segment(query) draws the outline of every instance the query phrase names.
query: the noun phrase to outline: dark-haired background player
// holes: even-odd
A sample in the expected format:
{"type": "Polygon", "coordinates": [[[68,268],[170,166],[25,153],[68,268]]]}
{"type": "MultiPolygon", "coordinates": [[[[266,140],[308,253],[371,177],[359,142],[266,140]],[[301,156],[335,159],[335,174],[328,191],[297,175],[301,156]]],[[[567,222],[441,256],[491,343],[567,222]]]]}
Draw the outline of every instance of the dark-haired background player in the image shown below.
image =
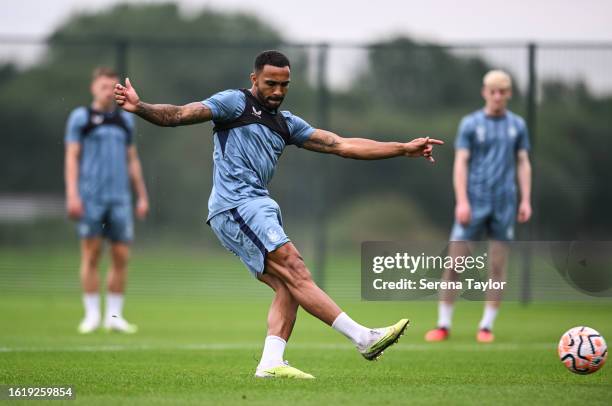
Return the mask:
{"type": "Polygon", "coordinates": [[[420,138],[407,143],[383,142],[357,138],[344,138],[325,130],[315,129],[303,120],[287,111],[278,111],[288,91],[290,80],[290,62],[284,55],[276,51],[265,51],[257,56],[250,78],[252,85],[250,89],[222,91],[203,101],[180,106],[143,103],[127,78],[125,87],[117,84],[115,94],[118,105],[157,125],[176,126],[214,120],[213,187],[209,201],[208,223],[224,246],[238,256],[256,278],[271,287],[276,293],[268,314],[268,331],[262,356],[254,376],[276,378],[280,377],[309,378],[314,377],[290,366],[283,361],[284,349],[293,329],[299,306],[349,338],[368,361],[377,358],[383,350],[397,341],[409,323],[406,318],[387,328],[370,329],[355,322],[323,291],[316,285],[300,254],[284,232],[280,209],[276,202],[270,198],[267,186],[272,177],[278,160],[285,147],[292,144],[313,151],[335,154],[345,158],[364,159],[381,159],[393,157],[424,157],[432,162],[432,146],[443,142],[434,139],[420,138]]]}
{"type": "Polygon", "coordinates": [[[118,82],[118,75],[111,68],[101,67],[94,70],[91,85],[93,100],[89,107],[79,107],[72,111],[68,120],[65,138],[65,179],[68,216],[78,221],[78,233],[81,239],[81,262],[80,269],[85,315],[77,330],[82,333],[90,333],[99,327],[101,320],[98,264],[102,249],[102,238],[110,239],[111,264],[108,274],[108,288],[106,294],[106,311],[104,321],[105,328],[130,334],[137,330],[136,326],[127,322],[122,315],[130,243],[134,235],[130,182],[137,193],[136,215],[142,219],[148,213],[148,199],[139,159],[134,141],[134,123],[132,115],[116,107],[112,91],[118,82]]]}

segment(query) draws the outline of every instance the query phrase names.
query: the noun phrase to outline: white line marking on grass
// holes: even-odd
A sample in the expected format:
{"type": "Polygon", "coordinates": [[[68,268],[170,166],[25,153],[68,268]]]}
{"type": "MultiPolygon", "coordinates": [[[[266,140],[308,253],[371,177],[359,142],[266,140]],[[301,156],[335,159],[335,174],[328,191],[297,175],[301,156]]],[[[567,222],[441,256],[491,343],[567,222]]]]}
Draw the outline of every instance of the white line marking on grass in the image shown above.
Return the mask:
{"type": "MultiPolygon", "coordinates": [[[[161,351],[184,350],[213,351],[242,350],[258,350],[262,348],[262,343],[200,343],[179,345],[151,345],[147,344],[135,345],[78,345],[67,347],[0,347],[0,353],[17,352],[109,352],[132,351],[161,351]]],[[[481,344],[459,343],[455,344],[445,343],[420,344],[400,343],[392,348],[396,351],[451,351],[464,352],[487,351],[515,351],[555,349],[555,343],[499,343],[481,344]]],[[[293,343],[288,346],[289,349],[304,350],[348,350],[355,351],[354,347],[346,344],[314,343],[303,344],[299,343],[293,343]]]]}

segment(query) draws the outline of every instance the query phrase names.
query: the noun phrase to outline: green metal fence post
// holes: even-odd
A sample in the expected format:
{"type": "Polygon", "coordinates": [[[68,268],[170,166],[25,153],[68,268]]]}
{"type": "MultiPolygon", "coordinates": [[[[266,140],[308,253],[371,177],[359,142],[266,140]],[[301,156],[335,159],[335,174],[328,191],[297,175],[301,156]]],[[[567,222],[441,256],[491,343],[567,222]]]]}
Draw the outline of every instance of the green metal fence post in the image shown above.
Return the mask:
{"type": "MultiPolygon", "coordinates": [[[[327,182],[325,181],[328,167],[327,161],[328,157],[320,157],[321,161],[318,172],[322,175],[318,177],[318,184],[315,186],[317,191],[316,212],[315,210],[314,251],[315,279],[322,289],[325,285],[325,271],[327,251],[327,216],[326,203],[327,205],[326,190],[327,182]]],[[[318,88],[316,113],[317,115],[317,127],[322,128],[329,128],[329,90],[327,84],[327,73],[329,44],[323,43],[318,46],[317,61],[317,90],[318,88]]]]}
{"type": "MultiPolygon", "coordinates": [[[[532,158],[533,156],[533,148],[536,138],[536,108],[537,86],[536,61],[537,47],[535,43],[529,43],[527,47],[528,53],[528,78],[526,119],[532,147],[532,158]]],[[[521,295],[521,303],[526,305],[531,301],[531,277],[533,260],[532,249],[530,242],[534,237],[534,218],[527,224],[526,231],[527,241],[524,245],[522,256],[521,295]]],[[[538,204],[535,198],[537,191],[532,193],[532,207],[534,207],[535,218],[537,219],[538,204]]],[[[532,168],[532,186],[533,184],[534,172],[532,168]]]]}

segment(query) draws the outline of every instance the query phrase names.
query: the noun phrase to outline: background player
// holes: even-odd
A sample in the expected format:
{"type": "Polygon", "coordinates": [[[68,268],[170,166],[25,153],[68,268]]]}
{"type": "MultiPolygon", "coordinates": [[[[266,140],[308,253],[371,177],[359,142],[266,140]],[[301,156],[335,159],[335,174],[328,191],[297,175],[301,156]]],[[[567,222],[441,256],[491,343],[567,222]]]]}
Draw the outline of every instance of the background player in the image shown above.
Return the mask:
{"type": "MultiPolygon", "coordinates": [[[[453,177],[456,202],[455,221],[451,234],[450,256],[466,255],[468,247],[464,242],[480,240],[485,232],[490,240],[488,257],[489,277],[495,281],[504,281],[508,254],[508,241],[513,240],[515,221],[518,213],[518,221],[523,224],[530,219],[532,211],[530,202],[531,188],[531,167],[528,154],[530,146],[527,128],[523,119],[506,108],[512,93],[512,83],[509,74],[499,70],[493,70],[484,75],[482,93],[486,107],[463,118],[460,124],[455,146],[456,150],[453,177]],[[520,202],[517,209],[517,179],[520,193],[520,202]]],[[[427,341],[439,341],[448,339],[456,291],[446,290],[441,292],[438,323],[437,328],[428,332],[425,337],[427,341]]],[[[487,300],[476,339],[481,342],[490,342],[494,340],[492,329],[501,301],[501,291],[487,291],[487,300]]],[[[456,279],[457,275],[453,270],[446,270],[445,279],[456,279]]]]}
{"type": "Polygon", "coordinates": [[[209,202],[208,222],[223,245],[238,256],[257,279],[273,288],[275,294],[268,316],[268,331],[261,360],[256,372],[256,377],[279,377],[312,378],[312,376],[287,365],[283,360],[285,346],[292,332],[299,306],[346,336],[353,342],[364,357],[369,360],[377,358],[383,350],[397,341],[409,322],[405,318],[392,326],[380,329],[369,329],[355,322],[323,291],[314,282],[300,254],[283,231],[280,208],[270,197],[266,187],[272,177],[277,162],[285,146],[293,144],[309,150],[358,159],[380,159],[400,156],[417,157],[422,156],[431,161],[433,144],[443,144],[437,140],[421,138],[408,143],[384,142],[355,138],[343,138],[331,132],[313,128],[303,120],[287,111],[277,111],[288,91],[290,80],[290,62],[284,55],[276,51],[266,51],[257,56],[251,78],[252,88],[223,91],[203,101],[180,106],[161,104],[148,104],[141,101],[128,78],[125,86],[117,85],[115,95],[118,104],[126,110],[134,113],[155,124],[170,127],[214,120],[213,187],[209,202]]]}
{"type": "Polygon", "coordinates": [[[65,138],[65,175],[67,210],[70,218],[78,220],[78,233],[81,239],[81,262],[80,269],[85,315],[77,330],[82,333],[90,333],[99,327],[101,321],[98,264],[102,248],[102,237],[108,238],[111,243],[111,265],[108,275],[108,287],[106,298],[105,328],[131,334],[138,329],[123,318],[122,313],[130,243],[133,238],[133,227],[130,180],[137,194],[136,215],[142,219],[147,215],[149,204],[140,163],[134,141],[134,124],[132,115],[117,108],[114,102],[113,91],[119,77],[112,69],[101,67],[94,70],[91,85],[93,100],[89,107],[79,107],[72,111],[68,120],[65,138]]]}

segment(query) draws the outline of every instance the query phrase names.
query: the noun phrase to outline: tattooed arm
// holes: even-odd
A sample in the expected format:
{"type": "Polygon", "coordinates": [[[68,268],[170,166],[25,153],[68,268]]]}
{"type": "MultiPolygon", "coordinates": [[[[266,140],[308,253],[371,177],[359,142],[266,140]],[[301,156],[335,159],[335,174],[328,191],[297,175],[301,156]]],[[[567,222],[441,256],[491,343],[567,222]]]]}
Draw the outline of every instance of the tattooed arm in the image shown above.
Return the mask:
{"type": "Polygon", "coordinates": [[[180,106],[165,104],[150,104],[139,101],[134,112],[136,114],[142,118],[156,125],[173,127],[176,126],[194,124],[212,120],[212,113],[209,108],[204,105],[200,102],[195,102],[180,106]]]}
{"type": "Polygon", "coordinates": [[[413,157],[418,157],[422,156],[432,162],[434,162],[432,155],[433,144],[442,145],[443,141],[428,138],[417,138],[407,143],[393,142],[380,142],[373,140],[361,138],[343,138],[332,132],[320,129],[316,129],[309,139],[303,145],[304,148],[312,151],[334,154],[346,158],[369,160],[383,159],[400,156],[413,157]]]}
{"type": "Polygon", "coordinates": [[[141,101],[128,77],[125,87],[118,83],[115,87],[114,94],[117,104],[126,111],[134,113],[146,120],[154,124],[161,126],[176,126],[194,124],[212,120],[212,113],[209,108],[199,102],[191,103],[181,106],[166,104],[149,104],[141,101]]]}

